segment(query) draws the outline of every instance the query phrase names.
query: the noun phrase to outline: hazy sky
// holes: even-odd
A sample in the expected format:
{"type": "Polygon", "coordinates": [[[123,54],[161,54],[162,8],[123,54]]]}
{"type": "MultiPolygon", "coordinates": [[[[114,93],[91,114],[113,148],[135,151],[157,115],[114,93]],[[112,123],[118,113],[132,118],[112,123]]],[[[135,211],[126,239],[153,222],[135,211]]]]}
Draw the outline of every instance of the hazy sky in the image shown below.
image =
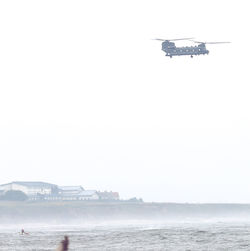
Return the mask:
{"type": "MultiPolygon", "coordinates": [[[[7,0],[0,2],[0,165],[1,169],[0,184],[16,180],[38,180],[64,185],[81,185],[86,189],[108,190],[119,191],[122,198],[141,197],[146,201],[199,202],[250,202],[250,79],[249,74],[250,44],[249,25],[250,21],[248,1],[201,1],[195,0],[183,1],[128,1],[107,0],[77,1],[47,0],[35,1],[17,1],[7,0]],[[231,44],[208,45],[209,56],[167,58],[161,50],[161,43],[151,38],[177,38],[190,36],[202,41],[231,41],[231,44]]],[[[193,44],[183,41],[176,45],[193,44]]]]}

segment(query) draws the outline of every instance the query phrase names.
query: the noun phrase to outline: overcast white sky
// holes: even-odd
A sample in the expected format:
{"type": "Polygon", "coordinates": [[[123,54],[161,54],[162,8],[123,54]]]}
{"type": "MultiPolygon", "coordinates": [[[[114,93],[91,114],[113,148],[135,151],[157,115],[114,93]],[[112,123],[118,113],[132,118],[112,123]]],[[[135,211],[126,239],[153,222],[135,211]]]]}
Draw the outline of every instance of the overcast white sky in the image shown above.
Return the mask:
{"type": "MultiPolygon", "coordinates": [[[[17,1],[8,0],[0,2],[0,165],[1,169],[0,184],[16,180],[38,180],[64,185],[81,185],[86,189],[108,190],[119,191],[122,198],[141,197],[146,201],[199,202],[250,202],[250,79],[249,74],[250,44],[249,25],[250,21],[248,1],[200,1],[196,0],[168,1],[103,0],[81,1],[17,1]],[[161,42],[150,40],[155,37],[166,38],[191,37],[204,41],[232,41],[231,44],[207,46],[210,51],[209,56],[167,58],[161,50],[161,42]]],[[[193,44],[190,42],[179,42],[178,45],[193,44]]]]}

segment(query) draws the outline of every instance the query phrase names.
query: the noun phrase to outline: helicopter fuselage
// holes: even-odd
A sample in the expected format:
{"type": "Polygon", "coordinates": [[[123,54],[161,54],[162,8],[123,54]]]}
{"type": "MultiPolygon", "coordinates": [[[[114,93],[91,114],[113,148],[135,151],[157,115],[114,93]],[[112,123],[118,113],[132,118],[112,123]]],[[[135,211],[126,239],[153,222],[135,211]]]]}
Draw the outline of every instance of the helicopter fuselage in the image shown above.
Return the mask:
{"type": "Polygon", "coordinates": [[[206,47],[205,43],[202,43],[197,46],[175,47],[175,43],[174,43],[167,40],[162,43],[162,50],[167,54],[165,55],[171,57],[176,56],[189,55],[192,57],[195,55],[204,55],[209,53],[209,52],[206,48],[206,47]]]}

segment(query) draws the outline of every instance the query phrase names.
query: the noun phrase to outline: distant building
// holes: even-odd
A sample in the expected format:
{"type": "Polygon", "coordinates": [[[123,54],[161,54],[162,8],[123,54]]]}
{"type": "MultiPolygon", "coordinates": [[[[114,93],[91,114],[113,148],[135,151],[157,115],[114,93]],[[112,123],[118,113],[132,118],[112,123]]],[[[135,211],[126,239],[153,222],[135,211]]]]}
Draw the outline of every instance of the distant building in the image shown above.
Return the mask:
{"type": "Polygon", "coordinates": [[[84,191],[83,187],[81,186],[59,186],[58,189],[58,193],[61,195],[74,195],[78,194],[83,191],[84,191]]]}
{"type": "Polygon", "coordinates": [[[58,185],[42,182],[25,182],[16,181],[6,184],[0,185],[0,196],[2,196],[8,191],[20,191],[27,195],[28,200],[35,201],[43,200],[54,201],[60,201],[89,200],[119,200],[119,193],[113,192],[98,192],[95,190],[86,190],[81,186],[56,186],[58,185]]]}
{"type": "Polygon", "coordinates": [[[86,191],[81,191],[83,192],[79,193],[78,197],[79,195],[79,200],[98,200],[100,199],[99,195],[96,190],[84,190],[86,191]]]}
{"type": "Polygon", "coordinates": [[[100,198],[100,200],[119,200],[119,193],[117,192],[111,192],[113,191],[109,192],[105,191],[103,192],[98,192],[98,194],[100,198]]]}
{"type": "Polygon", "coordinates": [[[42,182],[25,182],[15,181],[13,182],[1,185],[0,186],[0,190],[4,191],[5,192],[13,190],[20,191],[21,191],[27,195],[28,196],[33,196],[38,194],[42,195],[51,194],[53,190],[57,188],[57,186],[53,184],[42,182]]]}
{"type": "Polygon", "coordinates": [[[48,195],[44,196],[44,200],[54,200],[52,201],[59,200],[67,201],[82,200],[99,200],[99,196],[96,190],[84,190],[82,187],[78,186],[65,186],[63,187],[59,187],[59,191],[57,195],[56,194],[48,195]]]}

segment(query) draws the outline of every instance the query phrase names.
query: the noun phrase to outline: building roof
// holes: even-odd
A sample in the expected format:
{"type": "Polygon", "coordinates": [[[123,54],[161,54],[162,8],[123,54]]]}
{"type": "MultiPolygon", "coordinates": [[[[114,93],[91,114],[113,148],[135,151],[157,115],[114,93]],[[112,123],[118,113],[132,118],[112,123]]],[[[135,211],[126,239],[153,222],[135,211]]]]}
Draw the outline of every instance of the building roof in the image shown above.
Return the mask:
{"type": "Polygon", "coordinates": [[[85,190],[81,192],[77,195],[82,196],[91,196],[97,194],[97,191],[95,190],[85,190]]]}
{"type": "Polygon", "coordinates": [[[84,190],[82,186],[59,186],[59,189],[63,191],[83,191],[84,190]]]}
{"type": "Polygon", "coordinates": [[[106,199],[119,199],[119,193],[117,192],[111,192],[113,191],[109,192],[105,191],[103,192],[98,192],[98,194],[101,198],[106,199]]]}
{"type": "Polygon", "coordinates": [[[7,185],[16,184],[28,187],[37,187],[50,188],[55,186],[57,185],[53,184],[44,182],[37,181],[39,182],[22,181],[15,181],[13,182],[1,185],[2,186],[7,185]]]}

